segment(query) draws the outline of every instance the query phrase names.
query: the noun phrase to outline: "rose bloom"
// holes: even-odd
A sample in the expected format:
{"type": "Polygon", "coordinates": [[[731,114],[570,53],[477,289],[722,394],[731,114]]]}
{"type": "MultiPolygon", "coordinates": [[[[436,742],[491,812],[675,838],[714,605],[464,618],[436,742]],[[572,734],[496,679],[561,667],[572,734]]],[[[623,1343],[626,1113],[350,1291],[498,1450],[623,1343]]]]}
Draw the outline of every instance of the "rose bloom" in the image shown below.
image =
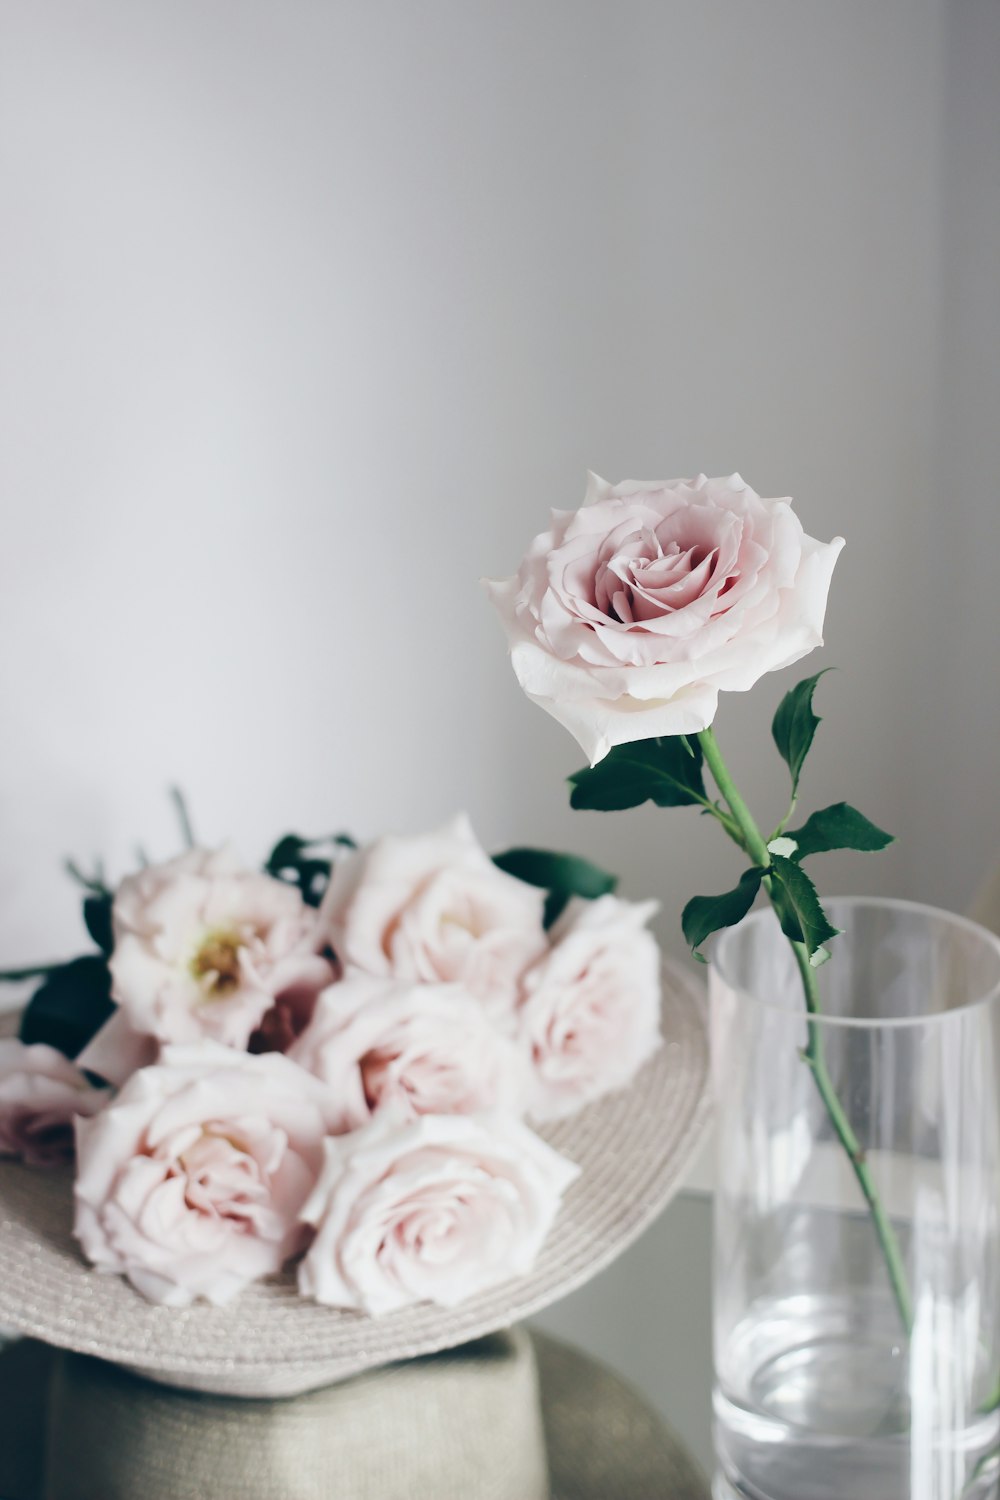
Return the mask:
{"type": "Polygon", "coordinates": [[[309,1025],[288,1055],[325,1083],[334,1110],[333,1128],[338,1133],[357,1129],[378,1113],[391,1112],[396,1119],[413,1119],[422,1114],[469,1114],[505,1110],[516,1114],[524,1109],[527,1072],[521,1052],[491,1024],[482,1006],[462,986],[382,979],[351,972],[321,995],[309,1025]]]}
{"type": "Polygon", "coordinates": [[[579,1171],[515,1119],[502,1116],[424,1116],[412,1124],[395,1124],[381,1118],[354,1134],[327,1139],[325,1169],[302,1215],[316,1230],[316,1237],[299,1270],[300,1291],[320,1302],[380,1315],[424,1300],[451,1307],[495,1285],[530,1272],[555,1219],[562,1195],[579,1171]]]}
{"type": "Polygon", "coordinates": [[[524,691],[570,730],[594,764],[615,745],[648,738],[696,733],[713,723],[720,691],[746,691],[765,673],[783,668],[820,646],[829,584],[843,538],[824,545],[805,534],[787,499],[762,499],[736,474],[729,477],[609,484],[592,474],[584,506],[576,512],[552,512],[551,529],[537,537],[514,577],[487,585],[507,630],[515,673],[524,691]]]}
{"type": "Polygon", "coordinates": [[[151,866],[124,880],[116,894],[113,911],[115,947],[110,961],[113,997],[122,1009],[118,1028],[163,1042],[190,1042],[205,1037],[242,1049],[284,992],[317,994],[334,977],[330,965],[318,953],[316,915],[292,886],[244,867],[231,852],[194,849],[161,865],[151,866]]]}
{"type": "Polygon", "coordinates": [[[194,1045],[164,1047],[159,1064],[138,1071],[96,1119],[78,1122],[75,1235],[88,1259],[101,1271],[122,1274],[149,1300],[178,1308],[199,1297],[217,1305],[227,1304],[251,1281],[275,1273],[303,1247],[304,1232],[298,1216],[319,1175],[326,1124],[321,1085],[279,1053],[255,1057],[208,1041],[194,1045]]]}
{"type": "Polygon", "coordinates": [[[459,816],[434,833],[409,837],[385,836],[337,863],[319,915],[322,932],[344,964],[376,976],[461,984],[486,1005],[498,1025],[510,1019],[521,973],[547,946],[542,920],[545,893],[499,870],[479,844],[466,817],[459,816]]]}
{"type": "Polygon", "coordinates": [[[109,1097],[107,1091],[92,1087],[79,1068],[54,1048],[41,1043],[27,1045],[17,1039],[2,1039],[0,1043],[0,1155],[20,1158],[30,1166],[49,1166],[72,1158],[74,1149],[73,1121],[78,1116],[90,1116],[102,1109],[109,1097]]]}
{"type": "Polygon", "coordinates": [[[533,1081],[528,1115],[539,1122],[565,1117],[608,1092],[625,1086],[660,1044],[660,951],[646,924],[657,908],[657,902],[632,903],[607,895],[592,901],[572,899],[551,930],[552,950],[526,975],[519,1017],[519,1036],[531,1060],[533,1081]]]}

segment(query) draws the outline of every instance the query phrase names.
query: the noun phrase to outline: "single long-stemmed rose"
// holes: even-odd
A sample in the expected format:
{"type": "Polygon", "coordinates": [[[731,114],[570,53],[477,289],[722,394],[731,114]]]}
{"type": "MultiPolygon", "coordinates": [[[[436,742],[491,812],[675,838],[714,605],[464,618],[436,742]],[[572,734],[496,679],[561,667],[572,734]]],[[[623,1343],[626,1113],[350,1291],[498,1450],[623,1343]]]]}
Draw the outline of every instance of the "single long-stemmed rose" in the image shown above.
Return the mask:
{"type": "Polygon", "coordinates": [[[823,809],[790,833],[802,768],[819,721],[811,705],[819,674],[800,682],[781,702],[771,729],[792,777],[789,810],[769,838],[761,832],[724,761],[712,727],[721,691],[746,691],[767,672],[788,666],[820,645],[830,579],[843,539],[824,544],[807,536],[787,499],[764,500],[738,477],[610,485],[591,474],[586,501],[577,512],[553,512],[551,529],[536,537],[515,576],[488,585],[507,630],[515,674],[528,695],[569,728],[590,758],[591,766],[571,777],[573,807],[609,811],[651,802],[662,807],[693,805],[715,818],[751,862],[734,889],[718,896],[693,898],[683,911],[683,930],[696,956],[710,934],[743,919],[763,889],[794,952],[809,1018],[804,1058],[868,1205],[903,1325],[912,1328],[910,1293],[897,1238],[827,1068],[816,1018],[820,1010],[816,971],[829,956],[828,943],[836,937],[802,859],[829,849],[881,850],[892,839],[845,802],[823,809]],[[711,796],[703,778],[706,765],[721,796],[711,796]]]}

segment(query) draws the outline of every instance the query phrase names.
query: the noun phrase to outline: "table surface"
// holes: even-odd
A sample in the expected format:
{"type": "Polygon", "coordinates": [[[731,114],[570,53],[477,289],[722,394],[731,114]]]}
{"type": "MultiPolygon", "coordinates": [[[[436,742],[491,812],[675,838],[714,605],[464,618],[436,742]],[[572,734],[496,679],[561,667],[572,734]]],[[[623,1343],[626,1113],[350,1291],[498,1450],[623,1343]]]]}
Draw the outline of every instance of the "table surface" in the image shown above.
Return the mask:
{"type": "MultiPolygon", "coordinates": [[[[711,1363],[709,1339],[710,1274],[709,1269],[710,1201],[704,1193],[688,1191],[679,1196],[659,1221],[607,1271],[533,1320],[538,1327],[590,1353],[623,1376],[660,1412],[705,1474],[711,1473],[710,1412],[711,1363]]],[[[4,1453],[3,1473],[31,1473],[37,1466],[40,1444],[35,1400],[15,1425],[24,1442],[13,1445],[24,1452],[4,1453]]],[[[39,1490],[22,1488],[18,1493],[37,1494],[39,1490]]],[[[9,1407],[11,1393],[7,1390],[3,1399],[9,1407]]]]}
{"type": "Polygon", "coordinates": [[[711,1334],[711,1197],[701,1184],[708,1184],[707,1162],[693,1170],[688,1187],[670,1205],[657,1222],[609,1268],[584,1287],[551,1307],[533,1321],[540,1327],[590,1352],[626,1377],[666,1419],[707,1474],[712,1472],[711,1415],[712,1357],[711,1334]]]}

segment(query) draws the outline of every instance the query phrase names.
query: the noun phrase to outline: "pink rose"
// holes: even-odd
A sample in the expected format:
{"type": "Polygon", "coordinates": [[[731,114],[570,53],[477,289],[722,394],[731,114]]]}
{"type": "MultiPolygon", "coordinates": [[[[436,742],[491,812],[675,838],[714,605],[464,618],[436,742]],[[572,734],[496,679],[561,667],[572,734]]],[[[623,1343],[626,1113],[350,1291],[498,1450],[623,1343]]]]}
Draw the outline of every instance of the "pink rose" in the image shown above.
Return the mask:
{"type": "Polygon", "coordinates": [[[72,1158],[74,1147],[73,1121],[76,1117],[93,1115],[103,1108],[109,1096],[105,1090],[91,1087],[78,1067],[51,1046],[39,1043],[27,1045],[17,1039],[1,1039],[0,1044],[0,1155],[21,1158],[30,1166],[48,1166],[72,1158]]]}
{"type": "Polygon", "coordinates": [[[579,1171],[520,1123],[508,1117],[424,1116],[414,1123],[398,1125],[381,1118],[354,1134],[327,1139],[325,1169],[302,1215],[318,1231],[299,1271],[300,1291],[320,1302],[380,1315],[423,1300],[451,1307],[495,1285],[529,1272],[554,1222],[563,1193],[579,1171]]]}
{"type": "Polygon", "coordinates": [[[164,1047],[159,1064],[138,1071],[98,1117],[77,1123],[76,1235],[86,1256],[100,1271],[123,1274],[148,1300],[179,1308],[200,1297],[219,1306],[229,1302],[250,1282],[276,1272],[304,1246],[299,1214],[319,1175],[326,1124],[321,1086],[280,1053],[254,1057],[208,1041],[196,1045],[164,1047]]]}
{"type": "Polygon", "coordinates": [[[77,1065],[116,1087],[121,1086],[134,1072],[155,1062],[160,1050],[156,1038],[135,1029],[126,1010],[118,1007],[98,1030],[77,1057],[77,1065]]]}
{"type": "Polygon", "coordinates": [[[547,947],[542,921],[544,893],[497,869],[476,839],[466,817],[459,816],[436,832],[414,837],[384,837],[337,863],[319,915],[324,934],[344,964],[374,975],[420,981],[460,983],[486,1005],[499,1025],[511,1016],[521,972],[547,947]]]}
{"type": "MultiPolygon", "coordinates": [[[[170,861],[147,868],[121,882],[113,908],[115,946],[110,962],[114,996],[123,1014],[117,1025],[123,1041],[127,1031],[163,1042],[193,1042],[205,1037],[242,1049],[282,993],[308,991],[313,997],[329,983],[334,971],[319,954],[316,915],[292,886],[244,867],[231,852],[194,849],[170,861]]],[[[109,1076],[105,1054],[102,1076],[109,1076]]]]}
{"type": "Polygon", "coordinates": [[[608,1092],[625,1086],[660,1044],[660,952],[645,924],[658,908],[656,902],[630,903],[607,894],[593,901],[572,900],[551,930],[552,950],[526,975],[518,1032],[531,1060],[534,1079],[529,1116],[539,1122],[565,1117],[608,1092]]]}
{"type": "Polygon", "coordinates": [[[337,1133],[357,1129],[378,1113],[391,1112],[396,1119],[412,1119],[425,1114],[470,1114],[500,1110],[521,1113],[525,1100],[526,1070],[521,1052],[494,1028],[480,1004],[461,986],[380,979],[354,972],[322,994],[309,1025],[288,1055],[324,1082],[335,1107],[333,1128],[337,1133]]]}
{"type": "Polygon", "coordinates": [[[576,512],[552,512],[552,529],[536,537],[516,576],[488,585],[508,633],[514,670],[524,691],[569,729],[595,764],[615,745],[652,737],[691,734],[707,728],[715,717],[719,691],[747,691],[763,674],[789,665],[820,645],[830,578],[844,539],[822,544],[807,536],[787,500],[762,499],[735,474],[727,478],[622,483],[614,487],[592,474],[584,506],[576,512]]]}

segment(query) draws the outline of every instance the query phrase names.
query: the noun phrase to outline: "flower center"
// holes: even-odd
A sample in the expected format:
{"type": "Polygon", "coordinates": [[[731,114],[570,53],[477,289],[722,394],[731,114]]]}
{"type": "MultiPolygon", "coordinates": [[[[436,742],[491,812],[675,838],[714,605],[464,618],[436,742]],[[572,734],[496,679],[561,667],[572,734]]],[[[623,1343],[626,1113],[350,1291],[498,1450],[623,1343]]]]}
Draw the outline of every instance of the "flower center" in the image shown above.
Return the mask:
{"type": "Polygon", "coordinates": [[[226,998],[239,987],[241,980],[240,955],[242,944],[239,934],[229,931],[212,931],[205,937],[191,961],[191,972],[201,983],[208,999],[226,998]]]}

